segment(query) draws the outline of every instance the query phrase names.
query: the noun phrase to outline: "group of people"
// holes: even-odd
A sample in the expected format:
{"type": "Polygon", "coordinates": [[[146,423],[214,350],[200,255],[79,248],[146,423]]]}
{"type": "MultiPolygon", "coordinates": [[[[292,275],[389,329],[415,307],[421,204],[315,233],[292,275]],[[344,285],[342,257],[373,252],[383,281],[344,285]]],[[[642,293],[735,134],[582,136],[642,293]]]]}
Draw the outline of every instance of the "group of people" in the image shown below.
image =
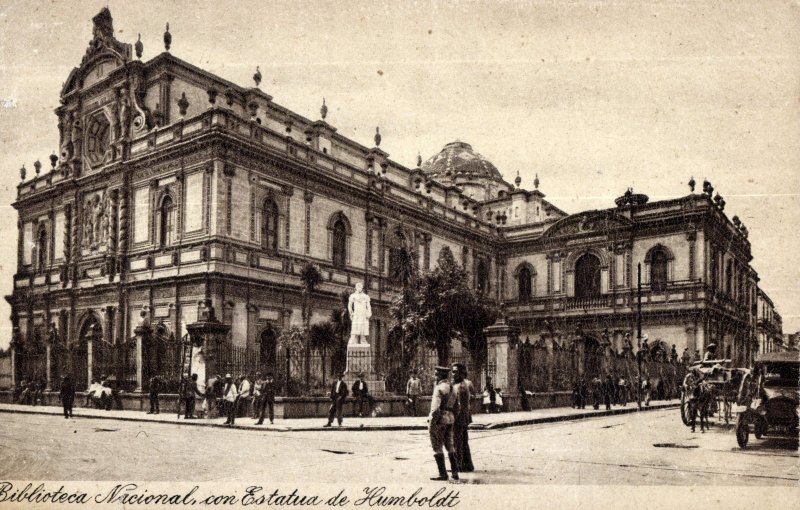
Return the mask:
{"type": "MultiPolygon", "coordinates": [[[[612,405],[618,405],[625,406],[635,393],[637,383],[627,380],[624,375],[617,378],[607,374],[603,380],[597,375],[587,382],[585,377],[581,376],[575,384],[573,390],[573,400],[572,407],[576,409],[585,409],[588,403],[596,410],[603,404],[608,411],[612,405]]],[[[651,395],[651,384],[649,378],[645,377],[642,381],[642,394],[645,405],[649,406],[651,395]]]]}
{"type": "Polygon", "coordinates": [[[42,403],[42,398],[45,387],[44,382],[35,379],[30,381],[22,380],[18,386],[14,388],[13,397],[15,403],[35,406],[42,403]]]}
{"type": "MultiPolygon", "coordinates": [[[[345,401],[349,395],[350,391],[343,379],[345,375],[344,371],[337,374],[337,379],[332,383],[329,395],[331,402],[329,409],[327,422],[323,427],[331,427],[335,417],[339,427],[341,427],[343,420],[343,406],[345,401]]],[[[366,405],[366,416],[371,415],[375,406],[374,400],[369,392],[368,385],[364,379],[365,373],[359,373],[351,388],[355,403],[356,415],[363,418],[365,405],[366,405]]],[[[413,403],[416,414],[416,398],[413,403]]]]}

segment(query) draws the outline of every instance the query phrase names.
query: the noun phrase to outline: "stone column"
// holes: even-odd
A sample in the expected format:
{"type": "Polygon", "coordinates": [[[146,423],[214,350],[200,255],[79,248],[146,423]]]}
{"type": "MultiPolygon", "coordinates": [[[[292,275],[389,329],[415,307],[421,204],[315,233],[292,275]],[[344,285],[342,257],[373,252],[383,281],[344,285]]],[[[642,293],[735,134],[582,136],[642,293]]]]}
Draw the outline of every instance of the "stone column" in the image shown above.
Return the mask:
{"type": "Polygon", "coordinates": [[[134,330],[134,334],[136,338],[136,385],[135,392],[140,393],[143,391],[143,382],[144,374],[143,365],[144,361],[143,352],[144,343],[150,340],[150,336],[152,333],[152,328],[146,318],[146,312],[142,309],[140,322],[134,330]]]}
{"type": "MultiPolygon", "coordinates": [[[[518,397],[518,351],[517,347],[518,329],[510,326],[506,322],[502,314],[495,324],[484,329],[487,338],[488,354],[488,364],[494,363],[496,367],[495,377],[493,382],[495,388],[502,388],[504,396],[513,397],[518,397]]],[[[511,398],[509,404],[518,402],[518,398],[511,398]]],[[[508,410],[516,410],[514,407],[508,410]]]]}
{"type": "Polygon", "coordinates": [[[51,361],[52,347],[52,343],[49,339],[46,344],[46,391],[52,391],[52,366],[51,361]]]}
{"type": "Polygon", "coordinates": [[[10,343],[11,369],[11,381],[12,389],[16,388],[16,384],[17,380],[16,375],[16,347],[18,342],[16,338],[18,337],[18,328],[14,326],[14,337],[10,343]]]}
{"type": "Polygon", "coordinates": [[[87,338],[87,389],[92,384],[93,376],[93,347],[92,349],[93,340],[92,335],[93,337],[94,328],[91,328],[90,332],[87,338]]]}

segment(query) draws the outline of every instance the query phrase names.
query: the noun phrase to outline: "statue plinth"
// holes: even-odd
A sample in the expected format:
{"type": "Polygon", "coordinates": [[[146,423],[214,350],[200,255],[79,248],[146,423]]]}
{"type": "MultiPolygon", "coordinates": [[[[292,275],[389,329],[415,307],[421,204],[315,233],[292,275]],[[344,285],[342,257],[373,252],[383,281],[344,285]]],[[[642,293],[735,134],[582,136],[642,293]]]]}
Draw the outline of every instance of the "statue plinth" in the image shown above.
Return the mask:
{"type": "Polygon", "coordinates": [[[343,380],[347,383],[349,388],[359,378],[359,374],[364,373],[364,380],[367,384],[370,394],[378,394],[385,393],[385,381],[379,378],[374,371],[373,356],[370,345],[366,342],[348,344],[347,351],[347,368],[343,380]]]}

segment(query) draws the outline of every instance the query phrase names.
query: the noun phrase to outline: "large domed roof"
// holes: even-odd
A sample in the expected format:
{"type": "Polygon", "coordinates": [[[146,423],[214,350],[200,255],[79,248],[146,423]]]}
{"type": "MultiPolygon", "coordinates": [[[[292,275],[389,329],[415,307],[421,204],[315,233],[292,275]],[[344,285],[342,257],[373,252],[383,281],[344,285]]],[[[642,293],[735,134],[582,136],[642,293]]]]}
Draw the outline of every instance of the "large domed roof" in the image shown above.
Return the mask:
{"type": "Polygon", "coordinates": [[[502,180],[501,174],[493,164],[481,155],[473,150],[470,144],[457,140],[444,146],[440,152],[423,163],[421,167],[422,171],[432,177],[454,177],[459,174],[466,176],[489,178],[493,180],[502,180]]]}

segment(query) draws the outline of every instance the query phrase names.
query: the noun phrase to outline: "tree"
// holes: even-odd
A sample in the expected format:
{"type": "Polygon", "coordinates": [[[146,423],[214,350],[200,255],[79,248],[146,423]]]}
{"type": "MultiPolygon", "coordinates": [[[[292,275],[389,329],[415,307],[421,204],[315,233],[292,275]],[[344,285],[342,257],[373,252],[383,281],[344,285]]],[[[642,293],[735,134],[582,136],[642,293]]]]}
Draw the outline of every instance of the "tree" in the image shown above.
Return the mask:
{"type": "Polygon", "coordinates": [[[291,380],[291,363],[292,357],[301,357],[305,348],[308,336],[306,329],[296,326],[293,326],[283,331],[277,340],[278,347],[284,350],[286,354],[286,393],[289,394],[289,387],[291,380]]]}
{"type": "Polygon", "coordinates": [[[326,380],[326,365],[327,353],[338,346],[339,342],[335,325],[331,320],[327,322],[313,325],[309,331],[309,343],[311,348],[320,352],[322,360],[322,383],[325,384],[326,380]]]}
{"type": "Polygon", "coordinates": [[[408,360],[407,356],[421,344],[436,350],[439,364],[449,363],[452,339],[464,336],[474,359],[480,361],[485,354],[485,339],[482,329],[492,323],[495,313],[490,305],[470,288],[468,272],[457,264],[450,250],[442,250],[436,267],[432,272],[410,279],[403,295],[392,304],[391,311],[394,321],[390,329],[390,339],[403,338],[406,345],[401,346],[401,358],[405,364],[408,360]]]}
{"type": "MultiPolygon", "coordinates": [[[[302,315],[304,327],[307,331],[309,330],[311,315],[311,296],[322,281],[322,275],[318,267],[314,264],[308,262],[303,265],[300,274],[300,278],[303,285],[302,295],[303,299],[303,306],[302,315]]],[[[307,347],[305,363],[306,383],[308,384],[310,380],[310,353],[311,349],[307,347]]],[[[307,337],[307,344],[310,340],[307,337]]]]}

